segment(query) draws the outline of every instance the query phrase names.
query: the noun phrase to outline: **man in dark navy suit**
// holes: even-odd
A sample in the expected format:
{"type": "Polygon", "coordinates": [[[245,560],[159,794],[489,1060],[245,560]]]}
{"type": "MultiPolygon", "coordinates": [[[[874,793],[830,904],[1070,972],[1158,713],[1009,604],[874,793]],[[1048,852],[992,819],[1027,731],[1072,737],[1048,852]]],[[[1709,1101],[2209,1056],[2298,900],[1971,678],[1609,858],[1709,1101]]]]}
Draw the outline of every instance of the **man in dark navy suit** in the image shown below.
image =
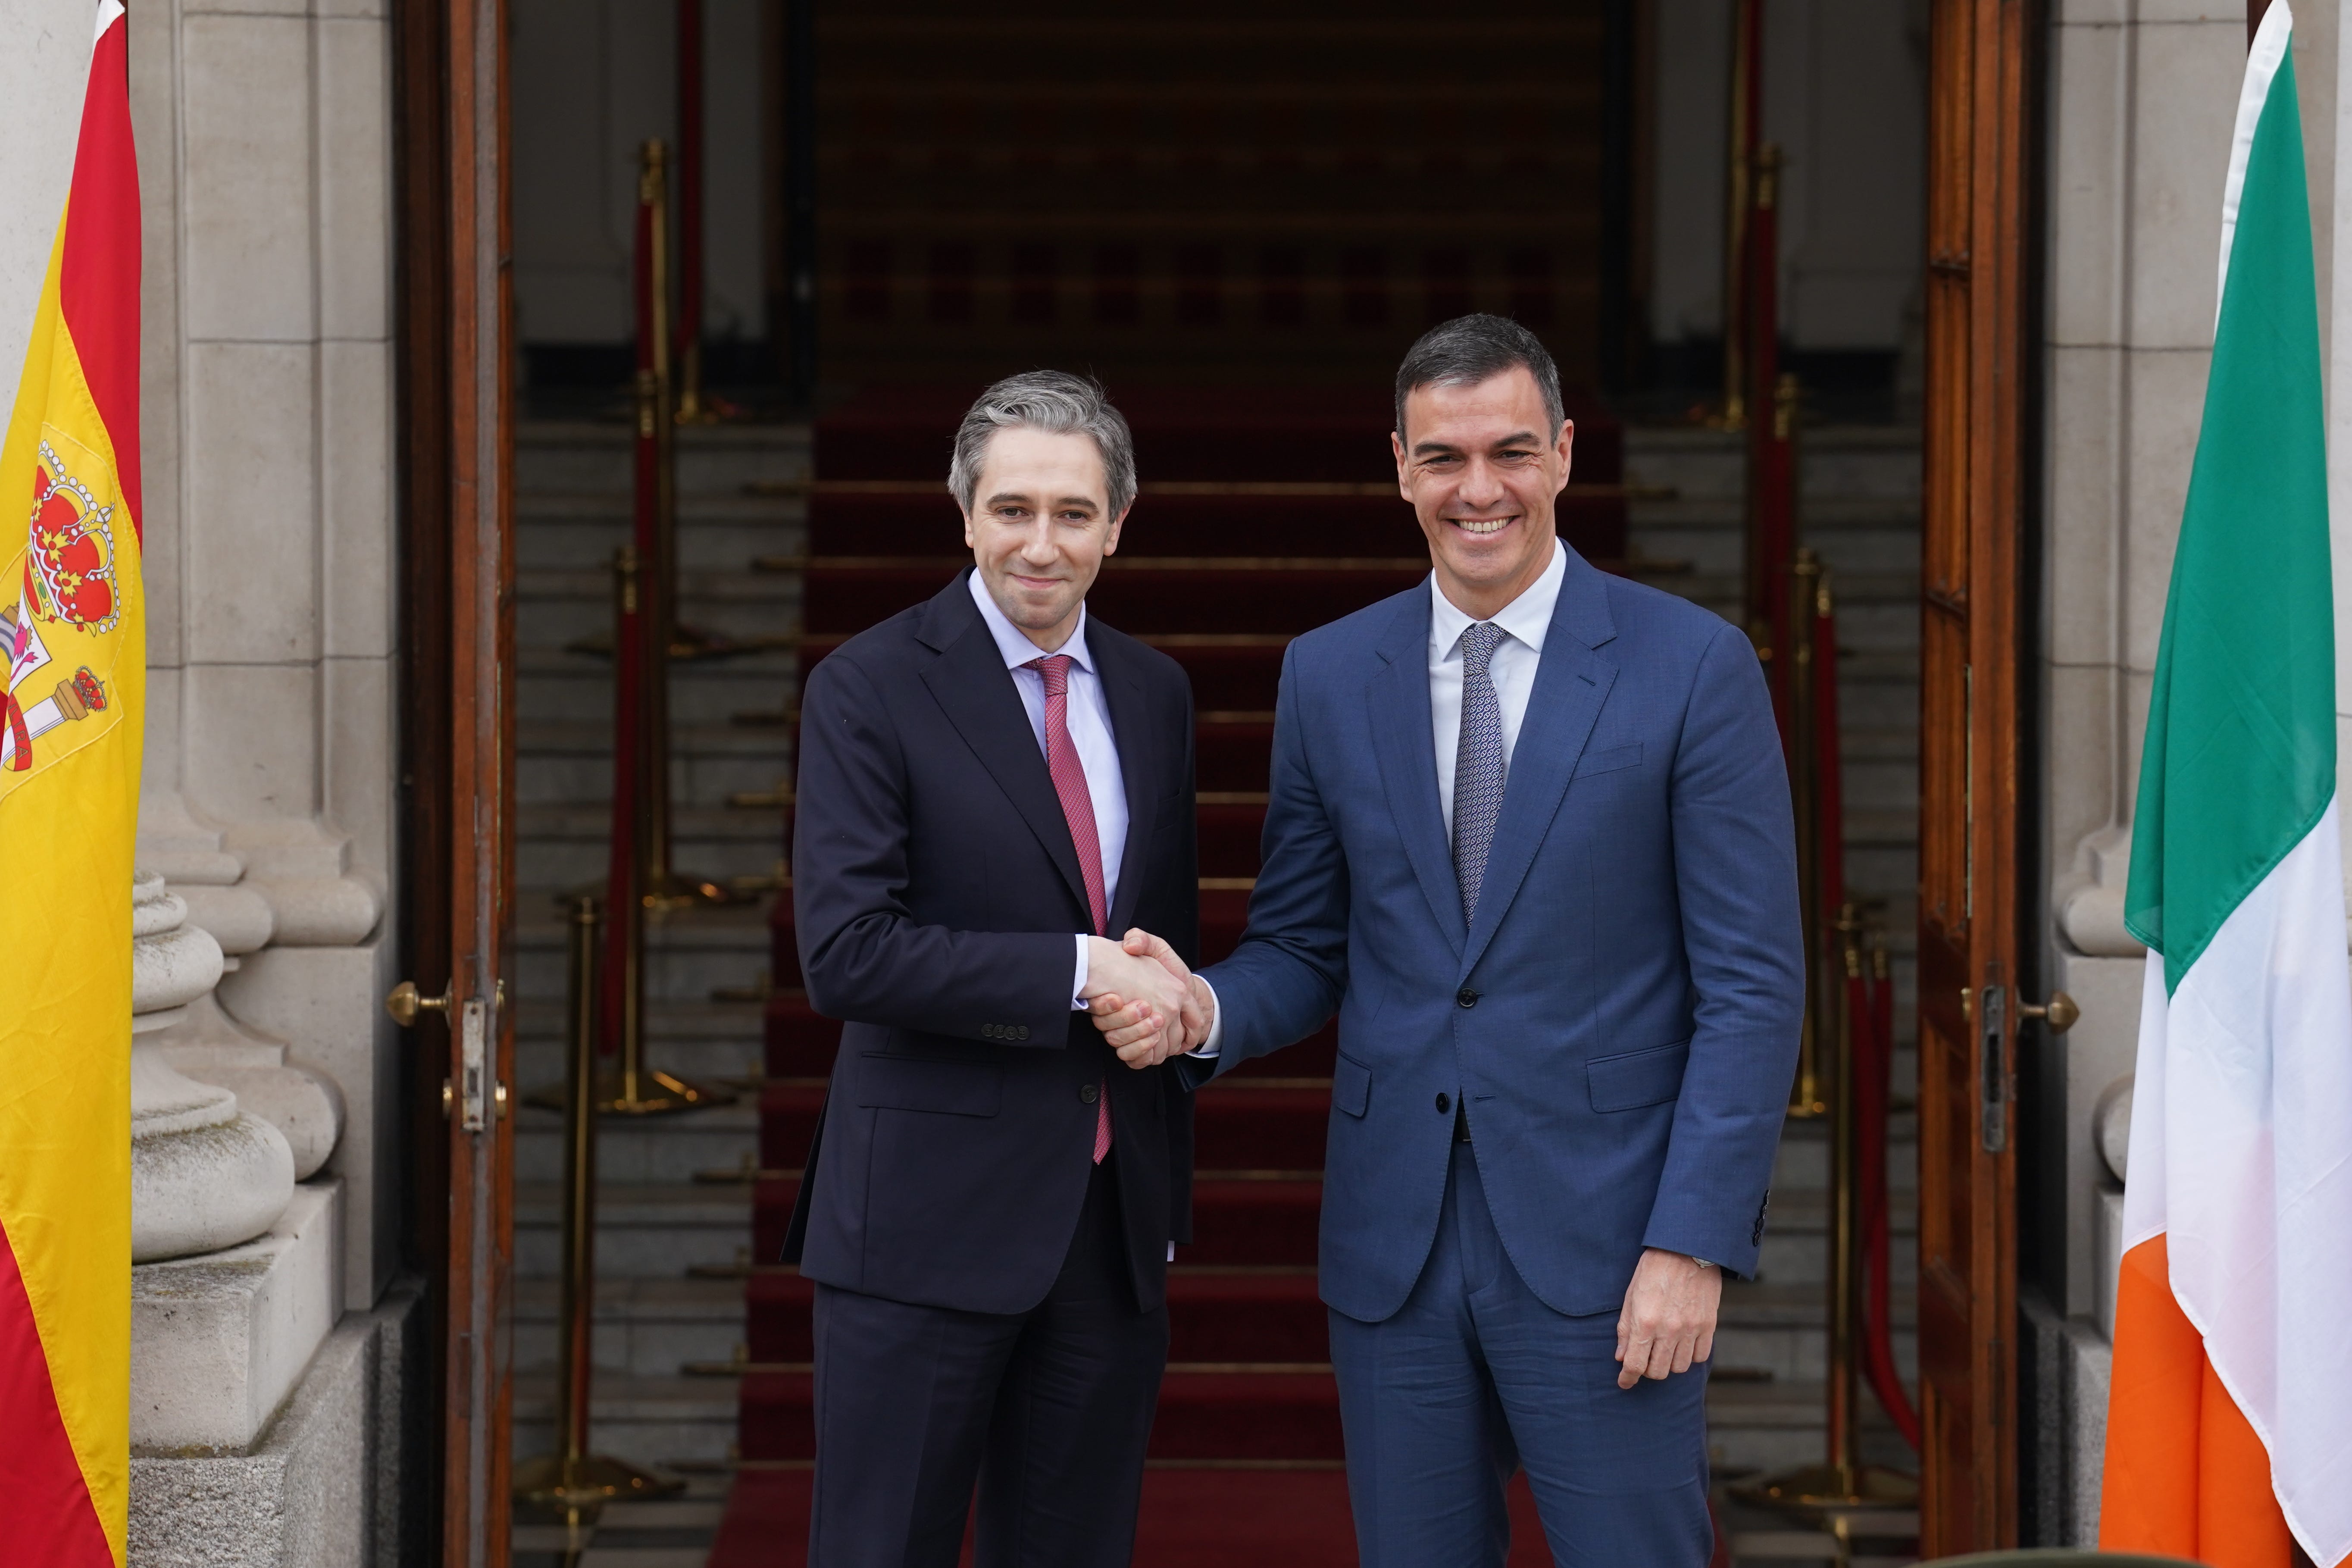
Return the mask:
{"type": "Polygon", "coordinates": [[[1198,928],[1192,708],[1189,681],[1174,661],[1087,616],[1084,600],[1136,494],[1131,437],[1097,384],[1057,373],[1029,373],[991,386],[963,420],[950,474],[975,565],[933,598],[854,637],[811,671],[803,707],[794,872],[798,938],[812,1006],[845,1023],[824,1114],[789,1230],[784,1257],[814,1281],[816,1454],[810,1560],[814,1568],[952,1568],[978,1483],[977,1561],[987,1568],[1111,1568],[1129,1561],[1146,1447],[1167,1352],[1166,1263],[1190,1230],[1192,1098],[1163,1057],[1181,1037],[1181,984],[1104,935],[1145,926],[1189,955],[1198,928]],[[1089,1022],[1088,1000],[1112,990],[1163,1021],[1117,1053],[1089,1022]]]}
{"type": "MultiPolygon", "coordinates": [[[[1319,1254],[1360,1551],[1367,1568],[1501,1568],[1508,1543],[1504,1482],[1523,1467],[1560,1568],[1701,1568],[1711,1552],[1703,1392],[1724,1271],[1754,1272],[1804,1001],[1790,803],[1771,707],[1749,639],[1704,608],[1596,569],[1555,536],[1553,502],[1568,480],[1572,439],[1553,362],[1530,332],[1501,318],[1471,315],[1432,329],[1407,355],[1396,379],[1396,473],[1432,552],[1430,581],[1292,642],[1281,675],[1263,861],[1241,947],[1190,983],[1184,1071],[1203,1077],[1296,1041],[1339,1014],[1319,1254]]],[[[1155,1038],[1159,1015],[1130,1020],[1108,995],[1097,1007],[1113,1046],[1155,1038]]],[[[1177,953],[1140,937],[1129,943],[1181,973],[1177,953]]]]}

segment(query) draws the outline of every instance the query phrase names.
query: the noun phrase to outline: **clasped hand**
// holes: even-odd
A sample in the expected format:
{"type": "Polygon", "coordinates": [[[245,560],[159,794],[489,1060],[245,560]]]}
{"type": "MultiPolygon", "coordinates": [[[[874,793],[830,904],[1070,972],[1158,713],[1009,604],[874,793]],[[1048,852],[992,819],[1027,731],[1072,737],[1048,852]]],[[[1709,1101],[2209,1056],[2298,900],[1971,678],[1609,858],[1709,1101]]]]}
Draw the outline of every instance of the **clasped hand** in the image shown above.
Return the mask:
{"type": "Polygon", "coordinates": [[[1212,1023],[1213,996],[1205,984],[1195,977],[1164,940],[1139,929],[1130,929],[1119,943],[1100,937],[1089,939],[1088,972],[1082,997],[1087,1001],[1095,1024],[1124,1063],[1137,1069],[1156,1066],[1172,1057],[1191,1051],[1206,1040],[1212,1023]]]}

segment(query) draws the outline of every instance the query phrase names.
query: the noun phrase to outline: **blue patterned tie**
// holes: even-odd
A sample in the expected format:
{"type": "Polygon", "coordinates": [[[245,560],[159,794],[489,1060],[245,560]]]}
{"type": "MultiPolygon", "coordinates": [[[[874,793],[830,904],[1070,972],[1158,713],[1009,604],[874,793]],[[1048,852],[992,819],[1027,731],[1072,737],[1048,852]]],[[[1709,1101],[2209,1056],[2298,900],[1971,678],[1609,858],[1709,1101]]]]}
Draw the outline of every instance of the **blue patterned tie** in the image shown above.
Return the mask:
{"type": "Polygon", "coordinates": [[[1507,768],[1504,753],[1499,703],[1488,669],[1493,653],[1507,634],[1491,622],[1474,622],[1462,633],[1463,680],[1462,706],[1454,795],[1453,843],[1454,864],[1466,922],[1473,922],[1505,787],[1507,768]]]}

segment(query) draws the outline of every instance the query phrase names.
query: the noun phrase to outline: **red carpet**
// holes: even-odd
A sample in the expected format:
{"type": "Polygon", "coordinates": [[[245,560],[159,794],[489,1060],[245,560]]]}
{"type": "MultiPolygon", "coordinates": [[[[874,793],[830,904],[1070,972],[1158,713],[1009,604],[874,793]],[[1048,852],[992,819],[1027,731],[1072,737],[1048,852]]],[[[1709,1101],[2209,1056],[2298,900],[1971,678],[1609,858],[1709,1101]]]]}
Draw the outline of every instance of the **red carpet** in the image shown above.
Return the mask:
{"type": "MultiPolygon", "coordinates": [[[[1158,1469],[1148,1473],[1139,1523],[1136,1563],[1156,1568],[1235,1568],[1239,1565],[1278,1564],[1283,1568],[1354,1568],[1356,1558],[1343,1474],[1330,1470],[1158,1469]]],[[[749,1470],[738,1477],[729,1512],[708,1561],[710,1568],[804,1568],[809,1515],[809,1470],[749,1470]]],[[[1508,1568],[1549,1568],[1554,1560],[1544,1543],[1524,1481],[1515,1479],[1509,1496],[1515,1528],[1508,1568]]]]}
{"type": "MultiPolygon", "coordinates": [[[[1411,585],[1425,574],[1425,551],[1408,508],[1394,494],[1384,395],[1269,395],[1246,406],[1193,393],[1114,390],[1135,429],[1145,485],[1179,484],[1178,492],[1146,490],[1089,604],[1104,620],[1164,648],[1192,673],[1197,704],[1203,961],[1225,954],[1239,939],[1258,855],[1278,663],[1289,637],[1411,585]]],[[[1337,1404],[1313,1267],[1334,1039],[1329,1029],[1201,1092],[1197,1125],[1196,1243],[1181,1250],[1171,1279],[1171,1359],[1156,1420],[1137,1560],[1145,1568],[1274,1562],[1307,1568],[1353,1563],[1337,1404]]],[[[960,567],[961,521],[938,482],[968,391],[903,390],[866,394],[819,423],[806,584],[803,668],[856,631],[933,593],[960,567]]],[[[739,1448],[745,1460],[712,1568],[803,1562],[809,1471],[814,1438],[809,1409],[810,1287],[785,1268],[758,1269],[749,1287],[750,1373],[741,1381],[739,1448]]],[[[757,1257],[777,1256],[839,1033],[805,1005],[787,900],[777,906],[762,1112],[762,1180],[754,1200],[757,1257]]],[[[1624,553],[1620,441],[1613,419],[1579,407],[1578,490],[1561,509],[1562,532],[1591,559],[1612,563],[1624,553]]],[[[1515,1565],[1549,1563],[1522,1485],[1514,1484],[1515,1565]]]]}

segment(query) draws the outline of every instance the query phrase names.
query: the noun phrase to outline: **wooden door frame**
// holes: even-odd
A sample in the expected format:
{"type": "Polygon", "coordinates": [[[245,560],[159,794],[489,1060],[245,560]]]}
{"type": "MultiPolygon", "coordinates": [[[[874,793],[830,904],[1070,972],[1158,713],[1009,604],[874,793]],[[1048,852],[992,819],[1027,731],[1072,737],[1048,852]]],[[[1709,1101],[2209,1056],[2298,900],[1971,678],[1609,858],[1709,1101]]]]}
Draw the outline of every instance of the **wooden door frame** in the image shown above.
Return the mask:
{"type": "Polygon", "coordinates": [[[2030,596],[2024,575],[2040,342],[2036,322],[2041,62],[2047,45],[2040,0],[1932,0],[1927,294],[1929,350],[1924,485],[1919,1011],[1920,1236],[1919,1325],[1924,1428],[1921,1551],[1932,1556],[2015,1545],[2021,1492],[2018,1391],[2017,1032],[2021,943],[2040,878],[2023,857],[2035,837],[2025,823],[2021,721],[2028,713],[2030,596]]]}
{"type": "Polygon", "coordinates": [[[408,1239],[412,1260],[430,1281],[426,1384],[441,1463],[425,1466],[441,1564],[484,1568],[508,1561],[513,1223],[512,1129],[504,1110],[512,1072],[512,1028],[505,1002],[512,921],[512,353],[505,0],[394,0],[398,461],[400,465],[402,960],[423,994],[450,999],[443,1018],[422,1017],[406,1039],[408,1239]],[[482,1055],[467,1063],[469,1023],[482,1055]]]}

